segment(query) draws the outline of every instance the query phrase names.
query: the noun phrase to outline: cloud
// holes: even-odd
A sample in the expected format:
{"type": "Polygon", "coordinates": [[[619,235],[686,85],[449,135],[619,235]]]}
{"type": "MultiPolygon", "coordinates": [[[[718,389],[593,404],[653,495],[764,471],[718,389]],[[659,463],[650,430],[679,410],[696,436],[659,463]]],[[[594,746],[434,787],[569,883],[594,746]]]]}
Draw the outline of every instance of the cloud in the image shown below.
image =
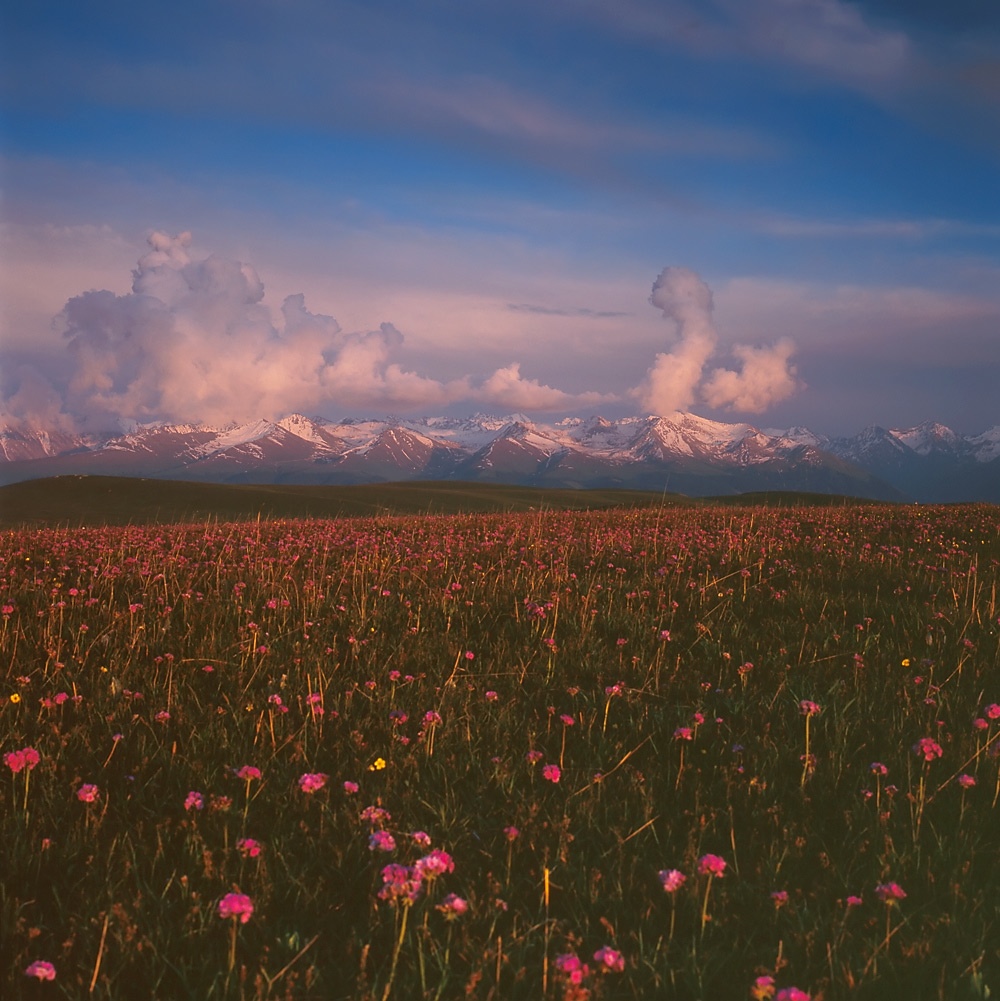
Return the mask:
{"type": "Polygon", "coordinates": [[[592,318],[615,318],[629,316],[630,313],[622,311],[601,311],[583,307],[569,308],[561,308],[525,303],[508,303],[506,308],[513,312],[523,312],[537,315],[592,318]]]}
{"type": "Polygon", "coordinates": [[[743,363],[739,372],[718,368],[713,371],[706,381],[702,391],[708,405],[753,413],[760,413],[789,397],[799,388],[795,368],[790,365],[790,359],[796,348],[792,340],[782,339],[770,347],[734,346],[733,353],[743,363]]]}
{"type": "Polygon", "coordinates": [[[497,370],[479,387],[477,395],[483,400],[506,409],[526,410],[557,411],[611,401],[614,397],[595,392],[588,392],[580,394],[570,394],[522,377],[519,363],[515,363],[497,370]]]}
{"type": "Polygon", "coordinates": [[[662,310],[664,317],[676,323],[680,342],[669,351],[658,353],[643,382],[630,393],[654,414],[665,414],[688,409],[699,397],[712,406],[758,414],[791,395],[799,387],[789,361],[795,349],[792,340],[784,339],[770,347],[733,346],[733,354],[743,362],[740,372],[717,368],[706,376],[705,369],[716,350],[718,338],[712,318],[714,304],[711,289],[697,274],[685,268],[670,266],[661,272],[653,286],[649,302],[662,310]]]}
{"type": "Polygon", "coordinates": [[[50,425],[71,415],[91,426],[113,426],[119,418],[141,421],[210,422],[279,417],[296,410],[327,412],[367,410],[398,411],[445,407],[462,400],[527,411],[559,411],[612,399],[597,392],[568,393],[523,376],[516,361],[482,379],[467,375],[442,381],[405,368],[398,359],[405,337],[392,323],[383,323],[375,330],[346,333],[332,316],[309,311],[302,293],[285,296],[276,317],[264,303],[264,285],[252,265],[215,255],[200,259],[193,254],[191,233],[174,236],[154,231],[132,275],[131,292],[119,295],[107,290],[92,290],[69,298],[58,319],[70,363],[68,374],[60,381],[23,366],[15,374],[4,408],[8,414],[50,425]]]}

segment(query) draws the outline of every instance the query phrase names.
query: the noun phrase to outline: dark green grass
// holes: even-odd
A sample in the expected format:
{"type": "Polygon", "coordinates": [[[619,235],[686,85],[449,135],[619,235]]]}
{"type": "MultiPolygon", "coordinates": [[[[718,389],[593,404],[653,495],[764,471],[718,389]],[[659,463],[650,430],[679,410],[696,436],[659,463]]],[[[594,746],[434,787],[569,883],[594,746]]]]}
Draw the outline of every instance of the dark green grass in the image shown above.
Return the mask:
{"type": "Polygon", "coordinates": [[[574,490],[444,481],[386,483],[349,486],[241,485],[105,476],[63,476],[0,486],[0,527],[11,528],[35,526],[126,525],[220,522],[263,519],[360,517],[378,514],[438,514],[646,508],[682,505],[797,507],[857,505],[865,502],[842,496],[778,491],[696,499],[665,492],[617,489],[574,490]]]}
{"type": "Polygon", "coordinates": [[[0,525],[7,527],[38,525],[60,526],[154,524],[282,518],[326,518],[380,514],[440,514],[542,510],[594,510],[612,507],[646,507],[687,502],[681,496],[647,491],[550,489],[457,482],[410,482],[349,486],[239,485],[101,476],[64,476],[0,486],[0,525]]]}

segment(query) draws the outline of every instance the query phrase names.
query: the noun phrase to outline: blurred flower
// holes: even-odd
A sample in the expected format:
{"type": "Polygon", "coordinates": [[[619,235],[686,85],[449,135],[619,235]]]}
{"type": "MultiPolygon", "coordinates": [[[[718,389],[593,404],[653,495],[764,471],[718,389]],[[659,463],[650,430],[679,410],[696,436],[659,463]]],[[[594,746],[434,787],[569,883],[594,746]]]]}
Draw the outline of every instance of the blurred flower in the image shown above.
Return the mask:
{"type": "Polygon", "coordinates": [[[324,773],[303,773],[298,780],[299,787],[304,793],[311,794],[323,788],[329,776],[324,773]]]}
{"type": "Polygon", "coordinates": [[[869,770],[874,774],[882,776],[887,775],[888,771],[887,766],[880,762],[872,762],[869,766],[869,770]]]}
{"type": "Polygon", "coordinates": [[[551,763],[545,765],[542,770],[542,777],[554,784],[560,782],[561,771],[558,765],[552,764],[551,763]]]}
{"type": "Polygon", "coordinates": [[[845,904],[849,908],[863,905],[863,898],[856,895],[851,895],[846,898],[845,904]]]}
{"type": "Polygon", "coordinates": [[[54,965],[48,961],[38,960],[31,963],[24,971],[25,976],[34,977],[40,981],[45,980],[54,980],[56,976],[56,971],[54,965]]]}
{"type": "Polygon", "coordinates": [[[76,794],[78,799],[82,802],[90,803],[95,802],[99,795],[99,790],[98,785],[86,783],[79,787],[76,794]]]}
{"type": "Polygon", "coordinates": [[[623,972],[624,968],[624,958],[622,954],[609,946],[605,945],[593,954],[594,961],[598,963],[603,972],[623,972]]]}
{"type": "Polygon", "coordinates": [[[750,988],[750,996],[753,1001],[769,1001],[775,996],[775,985],[774,978],[767,975],[763,975],[756,978],[750,988]]]}
{"type": "Polygon", "coordinates": [[[673,738],[676,740],[685,740],[689,741],[693,740],[694,730],[690,727],[677,727],[673,733],[673,738]]]}
{"type": "Polygon", "coordinates": [[[344,792],[349,795],[356,794],[359,790],[358,784],[347,779],[343,784],[344,792]]]}
{"type": "Polygon", "coordinates": [[[939,743],[929,737],[923,737],[912,748],[915,753],[924,757],[925,761],[929,762],[935,759],[943,756],[943,749],[939,743]]]}
{"type": "Polygon", "coordinates": [[[810,995],[806,992],[794,986],[779,989],[775,997],[775,1001],[810,1001],[810,995]]]}
{"type": "Polygon", "coordinates": [[[412,841],[419,847],[429,847],[432,843],[429,835],[423,831],[413,831],[410,836],[412,841]]]}
{"type": "Polygon", "coordinates": [[[254,911],[254,906],[250,897],[244,894],[236,893],[227,893],[220,901],[218,905],[218,915],[224,919],[232,918],[237,919],[243,924],[247,923],[254,911]]]}
{"type": "Polygon", "coordinates": [[[449,893],[436,908],[436,909],[444,915],[447,920],[454,920],[467,912],[469,906],[467,901],[453,893],[449,893]]]}
{"type": "Polygon", "coordinates": [[[770,896],[775,905],[776,908],[779,908],[788,902],[789,898],[788,890],[777,890],[771,892],[770,896]]]}
{"type": "Polygon", "coordinates": [[[260,855],[262,850],[262,846],[259,842],[252,838],[242,838],[237,841],[236,847],[240,854],[245,858],[254,858],[260,855]]]}
{"type": "Polygon", "coordinates": [[[977,781],[975,777],[969,774],[961,774],[957,780],[959,785],[964,789],[974,787],[977,781]]]}
{"type": "Polygon", "coordinates": [[[429,883],[438,876],[447,872],[453,872],[455,868],[453,859],[446,851],[435,849],[427,855],[417,860],[414,867],[421,878],[429,883]]]}
{"type": "Polygon", "coordinates": [[[373,851],[390,852],[396,850],[396,843],[394,837],[388,832],[381,830],[373,832],[369,838],[369,850],[373,851]]]}
{"type": "Polygon", "coordinates": [[[258,780],[262,778],[262,774],[259,768],[249,765],[243,765],[235,773],[237,777],[245,781],[258,780]]]}
{"type": "Polygon", "coordinates": [[[533,764],[542,759],[543,755],[541,751],[535,750],[529,750],[525,756],[527,762],[533,764]]]}
{"type": "Polygon", "coordinates": [[[40,754],[35,748],[27,746],[19,750],[9,752],[3,757],[4,762],[12,772],[16,774],[26,768],[30,771],[40,762],[40,754]]]}
{"type": "Polygon", "coordinates": [[[565,953],[557,956],[554,964],[557,970],[570,984],[579,985],[590,973],[589,967],[585,964],[573,953],[565,953]]]}
{"type": "Polygon", "coordinates": [[[385,769],[387,763],[383,757],[377,757],[369,767],[369,771],[379,771],[385,769]]]}
{"type": "Polygon", "coordinates": [[[204,798],[201,792],[192,790],[188,794],[184,802],[184,809],[187,811],[196,810],[201,811],[204,807],[204,798]]]}
{"type": "Polygon", "coordinates": [[[512,842],[518,838],[520,834],[519,829],[515,826],[511,825],[504,828],[503,832],[508,841],[512,842]]]}
{"type": "Polygon", "coordinates": [[[895,882],[876,885],[874,893],[883,901],[890,904],[898,900],[904,899],[907,895],[900,885],[895,882]]]}
{"type": "Polygon", "coordinates": [[[383,868],[381,875],[384,887],[378,893],[379,898],[393,903],[400,902],[407,906],[415,901],[419,895],[422,883],[420,875],[414,868],[396,863],[391,863],[383,868]]]}
{"type": "Polygon", "coordinates": [[[662,870],[658,873],[658,877],[665,892],[672,894],[679,890],[686,880],[686,875],[682,872],[676,869],[670,869],[668,870],[662,870]]]}
{"type": "Polygon", "coordinates": [[[698,872],[703,875],[707,874],[718,877],[723,877],[727,864],[722,857],[712,854],[704,854],[698,861],[698,872]]]}
{"type": "Polygon", "coordinates": [[[820,713],[821,709],[820,705],[813,701],[805,699],[800,701],[799,705],[800,711],[803,715],[810,716],[816,715],[820,713]]]}

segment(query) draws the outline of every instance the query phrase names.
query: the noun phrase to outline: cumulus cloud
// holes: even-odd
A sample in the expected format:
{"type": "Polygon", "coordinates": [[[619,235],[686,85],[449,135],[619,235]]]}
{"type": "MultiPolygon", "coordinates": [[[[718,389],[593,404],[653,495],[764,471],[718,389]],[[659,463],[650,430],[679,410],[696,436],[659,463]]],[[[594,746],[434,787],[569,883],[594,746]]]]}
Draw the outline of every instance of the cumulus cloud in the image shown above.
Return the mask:
{"type": "Polygon", "coordinates": [[[792,341],[784,338],[771,347],[733,346],[732,353],[743,363],[739,372],[717,367],[706,375],[706,366],[716,351],[718,338],[712,317],[714,303],[711,288],[695,273],[683,267],[668,267],[663,270],[654,283],[649,302],[662,310],[664,317],[675,322],[679,341],[670,351],[658,353],[643,382],[631,392],[651,413],[665,414],[688,409],[699,397],[712,406],[758,414],[791,395],[799,387],[790,360],[795,348],[792,341]]]}
{"type": "Polygon", "coordinates": [[[506,409],[525,410],[558,411],[607,401],[614,398],[595,392],[589,392],[581,394],[570,394],[520,376],[520,363],[514,363],[506,367],[498,369],[479,387],[477,394],[482,399],[506,409]]]}
{"type": "Polygon", "coordinates": [[[325,413],[363,409],[398,411],[443,407],[463,399],[518,410],[557,411],[609,399],[597,393],[571,394],[523,376],[516,362],[481,380],[469,376],[443,381],[408,370],[397,360],[405,338],[392,323],[384,323],[376,330],[345,333],[333,317],[309,311],[303,294],[286,296],[275,316],[264,302],[264,285],[253,266],[214,255],[200,260],[191,255],[192,235],[153,232],[132,276],[131,291],[120,296],[106,290],[87,291],[68,300],[59,318],[71,362],[71,374],[58,385],[33,371],[20,372],[4,408],[8,414],[51,424],[71,415],[91,425],[113,426],[118,418],[141,421],[215,422],[280,417],[297,409],[325,413]]]}
{"type": "Polygon", "coordinates": [[[719,368],[715,369],[706,380],[703,390],[704,399],[713,407],[722,407],[759,414],[797,391],[796,369],[789,362],[795,350],[795,344],[790,339],[782,339],[771,346],[756,347],[736,344],[732,353],[742,361],[740,372],[719,368]]]}

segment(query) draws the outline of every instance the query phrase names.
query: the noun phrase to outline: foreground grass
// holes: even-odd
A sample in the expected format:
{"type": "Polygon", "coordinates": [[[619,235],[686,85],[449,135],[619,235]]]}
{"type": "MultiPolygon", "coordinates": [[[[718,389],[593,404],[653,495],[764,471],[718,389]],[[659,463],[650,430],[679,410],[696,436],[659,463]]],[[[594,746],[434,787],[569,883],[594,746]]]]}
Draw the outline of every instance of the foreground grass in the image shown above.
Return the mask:
{"type": "Polygon", "coordinates": [[[3,536],[0,647],[6,674],[0,722],[4,768],[0,969],[5,997],[193,998],[575,998],[745,998],[758,977],[823,998],[977,998],[1000,992],[1000,706],[997,509],[991,508],[726,508],[714,507],[104,529],[27,530],[3,536]],[[384,881],[388,863],[409,867],[436,848],[442,874],[409,884],[412,900],[384,881]],[[569,954],[590,967],[578,986],[568,982],[569,954]],[[24,975],[35,962],[53,963],[52,982],[24,975]]]}

